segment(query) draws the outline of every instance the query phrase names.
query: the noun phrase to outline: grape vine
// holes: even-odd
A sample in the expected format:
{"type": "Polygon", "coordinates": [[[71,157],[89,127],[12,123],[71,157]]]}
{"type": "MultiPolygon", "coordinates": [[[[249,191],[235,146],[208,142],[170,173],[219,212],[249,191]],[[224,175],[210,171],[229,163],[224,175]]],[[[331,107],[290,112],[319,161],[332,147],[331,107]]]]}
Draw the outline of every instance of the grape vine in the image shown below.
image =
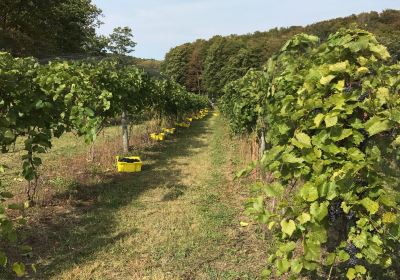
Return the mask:
{"type": "MultiPolygon", "coordinates": [[[[209,104],[206,98],[188,92],[174,82],[167,80],[155,80],[134,66],[124,63],[118,59],[106,59],[99,61],[79,61],[75,62],[59,61],[54,61],[42,66],[34,58],[14,58],[10,54],[2,52],[0,56],[0,146],[5,154],[19,137],[23,137],[25,154],[23,157],[22,174],[28,182],[27,194],[28,202],[23,205],[6,205],[6,199],[13,197],[11,193],[6,191],[1,185],[0,178],[0,239],[6,241],[11,244],[16,242],[17,236],[14,224],[7,215],[7,209],[22,209],[34,202],[38,177],[38,169],[42,163],[40,155],[47,152],[52,146],[52,138],[61,136],[66,132],[73,131],[84,137],[87,142],[92,142],[101,129],[105,126],[108,120],[120,116],[122,111],[127,112],[129,119],[135,120],[149,111],[162,111],[165,117],[173,116],[178,119],[183,119],[189,114],[200,110],[209,104]],[[165,98],[159,99],[160,94],[165,98]]],[[[25,266],[21,263],[13,263],[12,268],[19,277],[25,274],[25,266]]],[[[5,253],[0,250],[0,266],[8,266],[8,259],[5,253]]],[[[24,254],[30,246],[23,246],[24,254]]],[[[4,166],[0,165],[0,173],[4,171],[4,166]]],[[[23,219],[18,219],[17,222],[24,223],[23,219]]]]}
{"type": "MultiPolygon", "coordinates": [[[[384,46],[378,43],[371,33],[359,29],[338,31],[322,43],[316,36],[300,34],[288,41],[276,55],[269,60],[259,78],[234,82],[226,87],[221,106],[234,130],[246,123],[252,123],[251,129],[266,129],[265,139],[268,149],[257,164],[273,178],[255,183],[257,196],[249,200],[246,211],[260,223],[265,224],[277,242],[276,251],[268,258],[268,266],[262,273],[267,278],[287,274],[290,279],[298,279],[299,275],[331,279],[346,275],[347,279],[376,278],[379,273],[399,262],[399,186],[400,106],[399,96],[400,80],[400,64],[391,64],[390,55],[384,46]],[[227,113],[225,106],[230,106],[228,99],[241,100],[236,113],[227,113]],[[274,207],[270,206],[272,197],[277,202],[274,207]]],[[[240,174],[246,174],[248,168],[240,174]]]]}

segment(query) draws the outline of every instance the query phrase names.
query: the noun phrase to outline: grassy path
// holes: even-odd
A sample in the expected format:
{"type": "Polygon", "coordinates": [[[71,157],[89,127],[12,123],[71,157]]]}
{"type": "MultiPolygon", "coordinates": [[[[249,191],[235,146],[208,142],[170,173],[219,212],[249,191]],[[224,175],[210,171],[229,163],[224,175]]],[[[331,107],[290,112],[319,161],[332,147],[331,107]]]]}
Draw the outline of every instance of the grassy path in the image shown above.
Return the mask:
{"type": "Polygon", "coordinates": [[[226,127],[218,117],[211,117],[205,120],[195,122],[191,128],[181,132],[177,137],[164,143],[156,148],[145,152],[145,168],[140,174],[111,176],[100,184],[76,187],[77,195],[81,201],[92,201],[88,206],[84,206],[32,228],[33,242],[41,258],[38,270],[37,279],[195,279],[256,279],[259,272],[262,255],[254,245],[254,236],[245,228],[240,228],[239,221],[241,213],[241,197],[229,179],[235,152],[235,145],[227,136],[226,127]],[[50,247],[44,244],[57,244],[50,247]]]}

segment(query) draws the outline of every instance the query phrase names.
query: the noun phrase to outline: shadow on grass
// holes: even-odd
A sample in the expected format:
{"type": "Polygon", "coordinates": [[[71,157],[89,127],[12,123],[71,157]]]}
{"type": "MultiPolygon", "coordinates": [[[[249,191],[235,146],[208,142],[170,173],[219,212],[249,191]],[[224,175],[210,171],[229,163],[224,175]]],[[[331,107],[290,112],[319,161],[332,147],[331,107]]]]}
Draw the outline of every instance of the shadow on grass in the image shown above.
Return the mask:
{"type": "MultiPolygon", "coordinates": [[[[164,202],[174,200],[183,195],[187,187],[178,183],[182,175],[176,158],[193,156],[199,148],[205,147],[206,143],[200,139],[200,136],[208,131],[206,119],[194,122],[191,128],[181,130],[169,139],[149,149],[143,151],[141,155],[144,161],[142,173],[126,174],[109,173],[103,174],[98,174],[90,182],[74,184],[69,191],[57,195],[57,199],[61,201],[69,200],[68,205],[74,205],[66,210],[61,210],[55,207],[48,211],[43,211],[47,214],[40,214],[40,207],[38,210],[37,219],[32,219],[36,222],[30,222],[24,231],[27,237],[27,243],[33,247],[34,256],[33,263],[38,262],[36,274],[32,274],[33,279],[48,279],[67,269],[94,259],[97,251],[106,249],[116,242],[134,234],[140,234],[139,229],[133,228],[115,235],[117,223],[115,219],[118,210],[127,205],[133,205],[139,212],[143,205],[136,199],[145,191],[162,186],[168,187],[168,191],[160,201],[164,202]]],[[[33,260],[22,260],[26,263],[33,260]]]]}

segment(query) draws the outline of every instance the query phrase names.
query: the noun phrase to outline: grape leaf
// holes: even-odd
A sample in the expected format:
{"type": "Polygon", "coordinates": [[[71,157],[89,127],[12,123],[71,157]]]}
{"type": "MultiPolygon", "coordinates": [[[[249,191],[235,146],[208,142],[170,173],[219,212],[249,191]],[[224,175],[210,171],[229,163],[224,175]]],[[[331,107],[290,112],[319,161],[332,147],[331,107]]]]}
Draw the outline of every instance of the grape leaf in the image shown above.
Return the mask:
{"type": "Polygon", "coordinates": [[[321,204],[317,202],[313,202],[310,206],[310,213],[316,220],[320,222],[321,221],[327,216],[328,212],[328,206],[329,202],[327,201],[325,201],[321,203],[321,204]]]}
{"type": "Polygon", "coordinates": [[[286,235],[291,236],[295,230],[296,229],[296,225],[294,221],[292,220],[286,221],[288,220],[282,220],[280,224],[282,228],[282,232],[288,234],[286,235]]]}
{"type": "Polygon", "coordinates": [[[314,118],[314,120],[315,126],[318,127],[319,127],[325,116],[324,114],[320,113],[314,118]]]}
{"type": "Polygon", "coordinates": [[[334,75],[329,75],[324,77],[323,76],[320,80],[320,82],[322,85],[326,85],[330,83],[335,77],[334,75]]]}
{"type": "Polygon", "coordinates": [[[15,263],[13,263],[12,268],[14,272],[15,272],[18,277],[21,277],[25,275],[25,265],[23,263],[17,262],[15,263]]]}
{"type": "Polygon", "coordinates": [[[312,147],[311,143],[311,139],[306,133],[300,132],[295,134],[296,139],[305,147],[307,148],[311,148],[312,147]]]}
{"type": "Polygon", "coordinates": [[[300,223],[302,225],[310,221],[311,219],[311,218],[310,214],[306,213],[303,212],[300,216],[297,217],[297,219],[300,223]]]}
{"type": "Polygon", "coordinates": [[[376,214],[379,208],[379,203],[370,199],[369,197],[366,197],[360,201],[360,203],[371,215],[376,214]]]}
{"type": "Polygon", "coordinates": [[[337,124],[338,120],[338,117],[336,116],[328,115],[326,116],[325,117],[325,123],[327,128],[331,127],[337,124]]]}
{"type": "Polygon", "coordinates": [[[317,188],[311,183],[310,182],[306,182],[302,187],[300,191],[300,195],[305,201],[312,202],[318,199],[318,197],[319,197],[317,188]]]}

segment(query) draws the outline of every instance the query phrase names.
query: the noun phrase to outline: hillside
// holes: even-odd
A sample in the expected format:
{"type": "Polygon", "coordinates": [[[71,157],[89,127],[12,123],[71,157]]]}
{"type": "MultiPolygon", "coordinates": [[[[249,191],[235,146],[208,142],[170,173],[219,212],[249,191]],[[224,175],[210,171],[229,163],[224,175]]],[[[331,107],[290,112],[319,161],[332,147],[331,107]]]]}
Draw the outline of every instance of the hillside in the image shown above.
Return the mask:
{"type": "Polygon", "coordinates": [[[186,87],[189,91],[207,93],[211,96],[219,96],[224,85],[243,76],[251,68],[261,68],[268,58],[278,51],[283,44],[294,35],[300,33],[306,33],[316,35],[324,41],[330,33],[332,33],[343,27],[359,27],[374,33],[380,42],[387,46],[394,59],[398,60],[400,53],[400,44],[398,40],[400,33],[400,11],[394,10],[387,10],[381,13],[372,12],[324,21],[303,27],[299,26],[293,26],[286,28],[276,28],[263,32],[258,31],[250,34],[223,36],[215,36],[208,40],[199,40],[178,46],[170,50],[166,55],[162,68],[164,73],[186,87]]]}

